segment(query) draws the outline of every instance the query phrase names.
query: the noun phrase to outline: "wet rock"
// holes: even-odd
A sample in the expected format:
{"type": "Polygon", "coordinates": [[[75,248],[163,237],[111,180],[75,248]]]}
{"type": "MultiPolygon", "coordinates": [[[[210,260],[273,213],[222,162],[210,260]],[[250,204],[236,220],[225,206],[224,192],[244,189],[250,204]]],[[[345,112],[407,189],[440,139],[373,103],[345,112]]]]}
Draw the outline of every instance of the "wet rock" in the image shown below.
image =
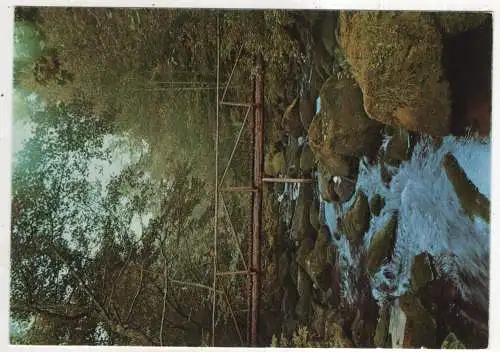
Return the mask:
{"type": "Polygon", "coordinates": [[[466,349],[465,345],[459,340],[453,332],[450,332],[448,336],[444,339],[441,345],[442,350],[443,349],[466,349]]]}
{"type": "Polygon", "coordinates": [[[375,332],[374,341],[374,346],[382,348],[392,348],[392,343],[390,333],[389,334],[390,314],[389,309],[386,307],[380,309],[380,312],[375,332]]]}
{"type": "Polygon", "coordinates": [[[292,221],[291,231],[290,235],[293,240],[298,240],[300,243],[304,238],[308,237],[313,236],[314,232],[314,228],[312,226],[309,221],[309,212],[312,202],[313,195],[312,188],[311,184],[304,184],[300,187],[299,196],[295,208],[294,215],[292,221]]]}
{"type": "Polygon", "coordinates": [[[346,178],[348,177],[337,176],[337,182],[334,182],[334,187],[333,187],[335,192],[338,196],[339,198],[339,203],[345,202],[351,199],[354,194],[356,190],[356,180],[351,178],[352,177],[346,178]]]}
{"type": "Polygon", "coordinates": [[[444,74],[441,64],[442,49],[441,38],[431,14],[420,12],[383,12],[365,11],[349,12],[343,11],[340,15],[340,45],[344,50],[352,72],[363,93],[364,107],[368,116],[384,124],[404,127],[408,130],[435,136],[443,136],[449,133],[451,106],[449,84],[444,78],[444,74]]]}
{"type": "Polygon", "coordinates": [[[476,216],[480,217],[485,221],[489,223],[490,219],[490,202],[468,178],[465,172],[461,167],[455,157],[451,153],[447,153],[443,158],[442,163],[448,178],[452,185],[454,190],[458,197],[463,210],[470,217],[476,216]]]}
{"type": "Polygon", "coordinates": [[[352,79],[345,78],[340,80],[331,76],[324,84],[320,91],[321,105],[321,110],[314,118],[309,128],[308,135],[311,148],[321,162],[321,155],[332,151],[340,155],[360,157],[366,155],[370,155],[379,148],[381,142],[380,131],[381,125],[367,117],[363,105],[363,98],[360,89],[352,79]]]}
{"type": "Polygon", "coordinates": [[[403,348],[419,348],[423,347],[430,348],[437,348],[436,341],[436,322],[430,313],[425,309],[416,295],[410,292],[408,292],[399,298],[400,306],[407,318],[405,329],[405,335],[403,344],[403,348]]]}
{"type": "Polygon", "coordinates": [[[385,201],[379,194],[375,194],[370,200],[369,207],[370,205],[370,210],[373,216],[379,216],[382,209],[385,205],[385,201]]]}
{"type": "Polygon", "coordinates": [[[429,253],[425,252],[414,257],[413,259],[411,271],[411,287],[415,292],[424,287],[431,281],[435,278],[434,273],[432,266],[432,258],[429,253]]]}
{"type": "Polygon", "coordinates": [[[396,212],[387,223],[378,231],[374,234],[369,247],[367,255],[367,269],[370,274],[374,274],[387,258],[389,258],[392,253],[396,238],[398,214],[396,212]]]}
{"type": "Polygon", "coordinates": [[[342,232],[345,233],[351,244],[356,245],[360,244],[362,242],[365,232],[369,230],[371,215],[367,196],[362,191],[358,191],[356,198],[354,203],[344,216],[342,220],[342,232]]]}
{"type": "Polygon", "coordinates": [[[386,149],[384,153],[384,161],[388,164],[392,166],[398,167],[401,162],[410,160],[410,152],[409,135],[408,131],[401,127],[397,127],[394,132],[387,144],[386,149]]]}
{"type": "Polygon", "coordinates": [[[314,155],[310,147],[307,144],[303,146],[300,157],[300,169],[305,173],[311,172],[315,167],[315,162],[314,155]]]}
{"type": "Polygon", "coordinates": [[[305,92],[300,98],[299,103],[300,119],[302,123],[305,130],[307,130],[313,119],[315,114],[315,108],[316,104],[315,100],[315,96],[311,96],[310,92],[305,92]]]}
{"type": "Polygon", "coordinates": [[[298,102],[299,98],[297,96],[290,104],[286,109],[283,115],[282,124],[282,128],[289,134],[297,138],[305,133],[302,123],[300,119],[299,106],[298,102]]]}
{"type": "Polygon", "coordinates": [[[485,13],[477,13],[455,12],[444,12],[442,13],[436,14],[437,19],[442,29],[445,34],[454,34],[476,28],[482,25],[490,16],[489,14],[485,13]]]}

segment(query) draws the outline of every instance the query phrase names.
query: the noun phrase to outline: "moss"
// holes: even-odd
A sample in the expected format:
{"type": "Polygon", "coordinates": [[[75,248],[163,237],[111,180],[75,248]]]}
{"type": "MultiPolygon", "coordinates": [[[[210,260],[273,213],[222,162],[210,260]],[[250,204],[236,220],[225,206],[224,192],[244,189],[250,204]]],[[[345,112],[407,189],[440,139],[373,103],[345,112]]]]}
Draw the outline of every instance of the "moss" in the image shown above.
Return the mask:
{"type": "Polygon", "coordinates": [[[362,240],[365,233],[369,228],[371,218],[368,200],[367,196],[362,192],[362,191],[358,191],[355,202],[345,215],[342,221],[342,232],[345,233],[352,244],[359,244],[362,240]]]}
{"type": "Polygon", "coordinates": [[[402,126],[409,130],[434,135],[446,135],[449,131],[449,120],[451,109],[449,85],[443,78],[441,63],[442,50],[441,39],[430,14],[415,12],[377,12],[371,11],[349,12],[343,11],[340,15],[340,44],[346,54],[352,73],[362,90],[365,110],[370,117],[385,124],[402,126]]]}
{"type": "Polygon", "coordinates": [[[441,345],[442,350],[443,349],[466,349],[465,345],[459,340],[453,332],[450,332],[447,336],[443,341],[441,345]]]}
{"type": "Polygon", "coordinates": [[[411,271],[411,285],[413,290],[416,291],[425,286],[434,279],[434,276],[432,268],[432,258],[428,253],[424,252],[414,257],[413,259],[411,271]]]}
{"type": "Polygon", "coordinates": [[[375,273],[385,259],[389,257],[393,249],[394,244],[396,239],[397,227],[397,222],[398,216],[396,212],[391,218],[383,227],[382,229],[375,233],[372,239],[368,250],[367,269],[370,274],[375,273]]]}
{"type": "Polygon", "coordinates": [[[454,34],[476,28],[482,25],[487,19],[491,17],[491,14],[483,12],[482,13],[476,12],[444,12],[436,15],[439,23],[444,33],[449,34],[454,34]]]}
{"type": "Polygon", "coordinates": [[[464,212],[471,217],[475,216],[479,216],[485,221],[489,223],[490,219],[490,202],[477,188],[468,178],[456,159],[451,153],[447,153],[443,158],[442,163],[448,178],[452,185],[458,197],[464,212]]]}
{"type": "Polygon", "coordinates": [[[373,216],[379,216],[380,213],[382,209],[385,205],[385,201],[379,194],[375,194],[370,200],[370,210],[373,216]]]}

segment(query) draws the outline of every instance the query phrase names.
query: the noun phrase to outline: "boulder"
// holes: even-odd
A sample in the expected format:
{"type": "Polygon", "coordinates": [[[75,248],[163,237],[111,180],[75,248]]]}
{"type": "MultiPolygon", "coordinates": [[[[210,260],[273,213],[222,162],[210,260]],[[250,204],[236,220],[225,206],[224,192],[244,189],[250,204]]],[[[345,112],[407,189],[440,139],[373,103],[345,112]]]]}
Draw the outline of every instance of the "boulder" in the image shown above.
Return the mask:
{"type": "Polygon", "coordinates": [[[320,161],[323,154],[329,155],[333,152],[344,156],[359,157],[372,154],[379,149],[381,142],[380,130],[381,125],[367,116],[364,110],[361,91],[353,80],[346,78],[339,80],[335,77],[331,77],[323,85],[320,92],[321,104],[321,110],[314,118],[309,128],[308,135],[311,148],[320,161]]]}
{"type": "Polygon", "coordinates": [[[391,256],[396,239],[398,214],[396,212],[387,223],[378,231],[372,237],[367,254],[367,269],[370,274],[375,273],[385,260],[391,256]]]}
{"type": "Polygon", "coordinates": [[[314,155],[310,147],[307,144],[303,146],[300,157],[300,169],[305,173],[311,172],[315,167],[315,162],[314,155]]]}
{"type": "Polygon", "coordinates": [[[424,287],[435,278],[434,271],[432,267],[432,258],[429,253],[423,252],[413,258],[411,270],[411,286],[414,292],[418,291],[420,288],[424,287]]]}
{"type": "Polygon", "coordinates": [[[362,242],[365,232],[369,230],[371,215],[367,196],[362,191],[358,191],[355,201],[351,207],[346,213],[343,218],[341,224],[342,229],[341,230],[347,237],[352,245],[358,245],[362,242]]]}
{"type": "Polygon", "coordinates": [[[370,208],[370,210],[373,216],[379,216],[381,211],[385,205],[385,201],[379,194],[375,194],[370,200],[369,204],[370,208]]]}
{"type": "Polygon", "coordinates": [[[364,107],[368,116],[384,124],[404,127],[408,130],[435,136],[443,136],[449,134],[451,106],[449,83],[445,79],[441,63],[442,51],[441,36],[430,13],[420,12],[393,12],[358,11],[352,12],[342,11],[340,15],[340,45],[344,50],[352,72],[363,93],[364,107]]]}
{"type": "Polygon", "coordinates": [[[399,300],[400,306],[407,318],[405,328],[403,348],[419,348],[423,347],[428,348],[437,348],[436,341],[436,321],[432,316],[423,306],[417,296],[414,293],[408,292],[400,297],[399,300]]]}
{"type": "Polygon", "coordinates": [[[369,291],[368,294],[364,296],[360,303],[358,303],[359,307],[357,310],[356,316],[351,326],[353,341],[356,347],[361,347],[368,348],[373,347],[373,342],[377,324],[378,305],[369,291]]]}

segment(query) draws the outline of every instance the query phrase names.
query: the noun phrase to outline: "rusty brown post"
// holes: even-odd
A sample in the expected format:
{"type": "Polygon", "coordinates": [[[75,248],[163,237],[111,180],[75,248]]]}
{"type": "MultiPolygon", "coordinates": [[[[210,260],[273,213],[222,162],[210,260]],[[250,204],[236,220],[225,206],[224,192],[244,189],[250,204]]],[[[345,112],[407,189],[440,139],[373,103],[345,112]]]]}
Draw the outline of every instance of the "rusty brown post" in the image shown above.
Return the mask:
{"type": "Polygon", "coordinates": [[[251,346],[256,347],[258,344],[258,331],[260,303],[260,250],[261,245],[260,241],[261,233],[262,205],[262,186],[263,164],[264,142],[263,87],[263,60],[261,55],[257,56],[257,69],[255,78],[254,115],[254,159],[253,186],[257,191],[253,193],[253,205],[252,249],[252,263],[251,267],[252,275],[252,294],[251,317],[251,346]]]}
{"type": "Polygon", "coordinates": [[[262,178],[262,182],[269,183],[313,183],[314,181],[313,179],[303,178],[262,178]]]}

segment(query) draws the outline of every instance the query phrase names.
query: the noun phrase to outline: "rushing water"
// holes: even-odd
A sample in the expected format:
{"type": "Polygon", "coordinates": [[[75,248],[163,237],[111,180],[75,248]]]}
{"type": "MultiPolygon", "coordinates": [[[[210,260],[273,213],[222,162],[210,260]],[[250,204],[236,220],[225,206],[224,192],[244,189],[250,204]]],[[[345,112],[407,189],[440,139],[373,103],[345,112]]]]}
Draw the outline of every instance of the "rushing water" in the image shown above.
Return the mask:
{"type": "MultiPolygon", "coordinates": [[[[399,212],[397,235],[393,257],[389,264],[384,265],[374,276],[371,284],[373,296],[381,303],[387,296],[397,297],[407,290],[410,277],[411,263],[414,256],[425,251],[429,252],[436,260],[440,274],[453,279],[466,299],[474,302],[488,310],[489,257],[490,229],[489,224],[478,218],[471,219],[463,213],[458,198],[441,165],[441,161],[444,155],[449,152],[453,154],[470,179],[486,197],[490,200],[490,162],[491,148],[489,140],[461,139],[449,136],[445,138],[440,148],[436,151],[431,147],[430,140],[425,139],[415,146],[411,160],[402,164],[392,180],[390,189],[383,185],[377,165],[369,166],[360,161],[360,169],[356,189],[364,192],[370,200],[375,194],[379,194],[385,199],[385,205],[379,216],[372,217],[369,230],[365,234],[363,248],[359,251],[366,251],[374,234],[385,225],[395,211],[399,212]],[[390,271],[394,276],[388,280],[384,272],[390,271]]],[[[332,235],[332,242],[339,248],[339,263],[342,275],[342,295],[347,304],[353,304],[357,297],[356,279],[360,273],[360,253],[352,253],[347,239],[344,235],[337,239],[332,235]]],[[[351,200],[335,208],[331,203],[323,203],[325,220],[332,234],[337,232],[337,217],[341,216],[352,206],[355,196],[351,200]]],[[[318,97],[317,110],[321,109],[318,97]]]]}

